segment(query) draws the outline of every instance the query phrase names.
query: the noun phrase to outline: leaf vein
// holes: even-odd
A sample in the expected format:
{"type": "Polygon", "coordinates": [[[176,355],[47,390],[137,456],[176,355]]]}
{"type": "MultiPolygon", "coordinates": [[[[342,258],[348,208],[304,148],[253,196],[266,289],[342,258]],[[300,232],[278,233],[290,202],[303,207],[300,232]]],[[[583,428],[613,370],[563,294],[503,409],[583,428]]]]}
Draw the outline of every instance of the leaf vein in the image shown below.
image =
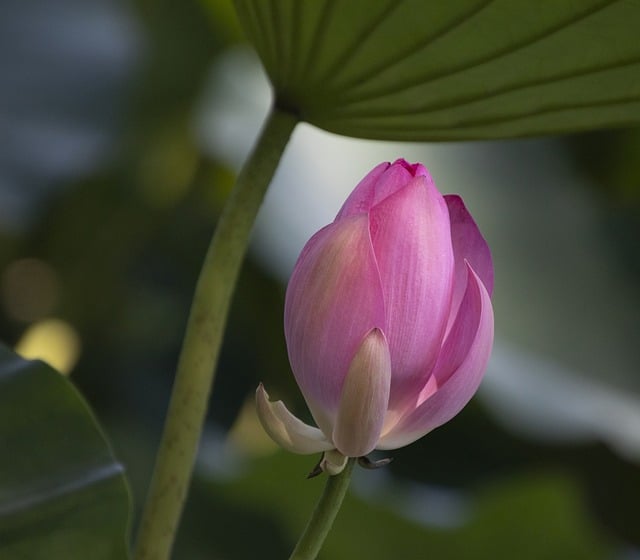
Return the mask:
{"type": "Polygon", "coordinates": [[[395,65],[398,61],[427,48],[435,41],[445,36],[455,30],[496,0],[481,0],[468,11],[460,15],[447,25],[424,38],[416,44],[409,47],[402,52],[397,54],[391,59],[383,61],[378,65],[370,68],[365,72],[358,75],[349,81],[341,85],[341,89],[347,89],[356,85],[361,85],[366,83],[386,70],[395,65]]]}
{"type": "MultiPolygon", "coordinates": [[[[485,63],[489,63],[528,47],[554,34],[565,30],[593,15],[620,1],[621,0],[604,0],[598,4],[578,14],[574,14],[569,18],[563,20],[531,37],[527,37],[521,41],[501,48],[491,53],[472,59],[452,68],[442,70],[438,72],[429,73],[421,76],[416,76],[401,83],[395,82],[391,85],[379,88],[366,94],[360,94],[353,90],[352,95],[347,95],[341,98],[347,102],[352,101],[362,102],[382,96],[406,90],[419,85],[424,85],[444,77],[448,77],[465,71],[485,63]]],[[[361,86],[378,74],[374,74],[365,79],[359,80],[358,86],[361,86]]]]}
{"type": "Polygon", "coordinates": [[[395,0],[391,0],[377,18],[373,19],[368,26],[362,29],[360,33],[354,37],[353,43],[346,47],[329,67],[317,80],[318,83],[322,83],[330,78],[335,78],[341,68],[344,68],[345,62],[354,57],[361,49],[366,42],[371,39],[375,30],[397,9],[401,6],[402,2],[395,0]]]}
{"type": "Polygon", "coordinates": [[[354,120],[360,118],[365,118],[381,116],[394,116],[418,114],[426,115],[443,110],[464,107],[480,101],[486,101],[507,94],[525,90],[530,88],[555,84],[559,82],[568,81],[574,78],[582,78],[640,64],[640,57],[637,57],[611,64],[601,65],[570,72],[563,73],[538,79],[533,79],[515,84],[511,84],[495,90],[488,94],[474,94],[457,98],[450,98],[439,103],[418,105],[409,110],[405,107],[401,108],[395,103],[388,107],[379,108],[374,110],[349,111],[348,107],[357,105],[342,106],[331,117],[342,115],[342,120],[354,120]]]}

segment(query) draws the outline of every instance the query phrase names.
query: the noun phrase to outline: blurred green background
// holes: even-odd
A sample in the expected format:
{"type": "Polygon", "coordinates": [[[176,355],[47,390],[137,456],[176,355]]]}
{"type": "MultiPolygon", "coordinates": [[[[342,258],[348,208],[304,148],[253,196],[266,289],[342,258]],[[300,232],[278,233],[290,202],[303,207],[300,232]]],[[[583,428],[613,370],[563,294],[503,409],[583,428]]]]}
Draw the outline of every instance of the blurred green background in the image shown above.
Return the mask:
{"type": "MultiPolygon", "coordinates": [[[[322,558],[532,558],[640,558],[640,346],[640,129],[603,131],[552,139],[433,146],[350,141],[302,127],[296,133],[257,227],[256,238],[237,289],[193,486],[176,550],[176,559],[286,558],[322,488],[322,479],[304,480],[317,458],[295,456],[276,450],[259,428],[250,403],[259,380],[300,415],[309,417],[289,370],[281,323],[286,276],[305,237],[332,218],[342,199],[374,163],[402,156],[425,161],[443,192],[462,192],[493,248],[496,267],[496,352],[480,394],[458,418],[412,446],[393,452],[394,462],[383,471],[357,472],[351,493],[326,544],[322,558]]],[[[41,357],[70,376],[96,411],[128,473],[138,514],[151,470],[194,284],[217,217],[269,102],[267,85],[243,40],[230,3],[57,0],[45,3],[5,0],[0,29],[0,237],[0,338],[26,357],[41,357]]]]}

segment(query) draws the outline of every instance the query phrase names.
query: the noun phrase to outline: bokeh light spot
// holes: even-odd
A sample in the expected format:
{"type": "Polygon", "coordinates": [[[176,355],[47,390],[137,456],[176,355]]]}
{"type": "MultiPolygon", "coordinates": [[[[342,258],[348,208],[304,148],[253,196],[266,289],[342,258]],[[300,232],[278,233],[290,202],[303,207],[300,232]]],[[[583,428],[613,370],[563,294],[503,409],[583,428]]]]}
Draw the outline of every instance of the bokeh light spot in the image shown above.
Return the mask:
{"type": "Polygon", "coordinates": [[[26,359],[39,359],[47,363],[64,375],[68,375],[77,363],[81,349],[81,339],[75,328],[68,323],[59,319],[47,319],[30,325],[16,345],[15,351],[26,359]]]}
{"type": "Polygon", "coordinates": [[[57,274],[51,266],[42,260],[31,258],[23,258],[13,262],[7,267],[2,276],[0,286],[0,295],[2,304],[8,316],[15,320],[28,323],[39,320],[48,315],[52,312],[59,299],[59,284],[57,274]]]}

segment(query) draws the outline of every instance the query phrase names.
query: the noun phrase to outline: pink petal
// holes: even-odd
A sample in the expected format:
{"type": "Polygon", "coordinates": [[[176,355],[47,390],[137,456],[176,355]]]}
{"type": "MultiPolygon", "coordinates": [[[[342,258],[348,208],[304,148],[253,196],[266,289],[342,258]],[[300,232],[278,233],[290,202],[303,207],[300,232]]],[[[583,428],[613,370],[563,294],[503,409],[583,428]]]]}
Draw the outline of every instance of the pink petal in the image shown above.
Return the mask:
{"type": "Polygon", "coordinates": [[[412,164],[408,162],[402,158],[398,158],[392,165],[400,165],[404,167],[411,175],[413,177],[423,176],[428,178],[430,182],[432,181],[431,177],[428,171],[424,165],[420,163],[416,163],[412,164]]]}
{"type": "Polygon", "coordinates": [[[381,432],[388,404],[391,378],[391,362],[387,342],[382,332],[378,329],[373,329],[364,339],[352,361],[343,386],[341,399],[332,438],[335,447],[344,455],[352,457],[359,457],[367,454],[375,448],[381,432]]]}
{"type": "Polygon", "coordinates": [[[403,418],[382,437],[378,449],[394,449],[410,444],[451,419],[466,405],[478,388],[486,368],[492,348],[494,320],[490,297],[484,285],[469,265],[467,288],[459,313],[443,347],[442,355],[433,372],[437,382],[437,391],[423,395],[426,399],[412,412],[403,418]]]}
{"type": "Polygon", "coordinates": [[[424,177],[417,177],[405,187],[373,208],[370,215],[371,235],[383,288],[387,321],[384,331],[389,342],[393,371],[390,408],[395,409],[406,405],[407,400],[415,400],[417,393],[425,385],[424,372],[431,371],[440,351],[448,317],[452,286],[453,260],[448,211],[443,198],[432,183],[424,177]]]}
{"type": "Polygon", "coordinates": [[[489,295],[492,296],[494,281],[494,270],[490,250],[471,215],[466,208],[461,197],[454,195],[445,195],[444,199],[448,206],[451,225],[451,234],[455,261],[454,282],[449,328],[453,323],[459,307],[466,290],[467,276],[465,261],[468,261],[484,285],[489,295]]]}
{"type": "Polygon", "coordinates": [[[369,234],[368,215],[363,214],[332,223],[311,238],[298,260],[287,289],[285,305],[285,332],[290,362],[297,381],[318,425],[327,435],[331,434],[340,400],[342,386],[352,360],[365,335],[373,328],[384,327],[384,305],[380,280],[369,234]]]}
{"type": "Polygon", "coordinates": [[[356,187],[342,207],[336,219],[341,219],[347,216],[369,211],[374,206],[392,194],[404,187],[417,176],[424,176],[432,183],[432,179],[426,169],[421,163],[411,164],[400,158],[392,164],[386,163],[380,164],[369,173],[356,187]]]}
{"type": "Polygon", "coordinates": [[[391,165],[388,161],[378,165],[365,176],[358,184],[347,199],[341,208],[336,218],[336,221],[347,217],[368,211],[372,204],[375,194],[375,187],[380,178],[387,170],[391,165]]]}

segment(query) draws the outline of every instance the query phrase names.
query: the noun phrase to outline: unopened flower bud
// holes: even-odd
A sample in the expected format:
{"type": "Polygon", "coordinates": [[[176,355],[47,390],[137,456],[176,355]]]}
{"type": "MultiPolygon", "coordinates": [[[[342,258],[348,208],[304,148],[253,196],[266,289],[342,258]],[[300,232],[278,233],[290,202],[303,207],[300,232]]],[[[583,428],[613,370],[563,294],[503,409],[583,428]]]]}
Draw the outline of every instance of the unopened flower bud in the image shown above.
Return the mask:
{"type": "Polygon", "coordinates": [[[345,464],[339,457],[361,457],[376,449],[395,449],[413,442],[455,416],[476,392],[489,360],[493,339],[493,313],[490,298],[493,287],[493,268],[489,248],[459,196],[441,196],[424,166],[400,160],[375,167],[355,188],[333,222],[314,235],[304,247],[288,285],[285,307],[285,333],[292,370],[318,427],[307,426],[289,412],[281,402],[271,403],[261,385],[257,390],[258,414],[269,435],[284,448],[297,453],[325,452],[324,469],[335,475],[345,464]]]}

